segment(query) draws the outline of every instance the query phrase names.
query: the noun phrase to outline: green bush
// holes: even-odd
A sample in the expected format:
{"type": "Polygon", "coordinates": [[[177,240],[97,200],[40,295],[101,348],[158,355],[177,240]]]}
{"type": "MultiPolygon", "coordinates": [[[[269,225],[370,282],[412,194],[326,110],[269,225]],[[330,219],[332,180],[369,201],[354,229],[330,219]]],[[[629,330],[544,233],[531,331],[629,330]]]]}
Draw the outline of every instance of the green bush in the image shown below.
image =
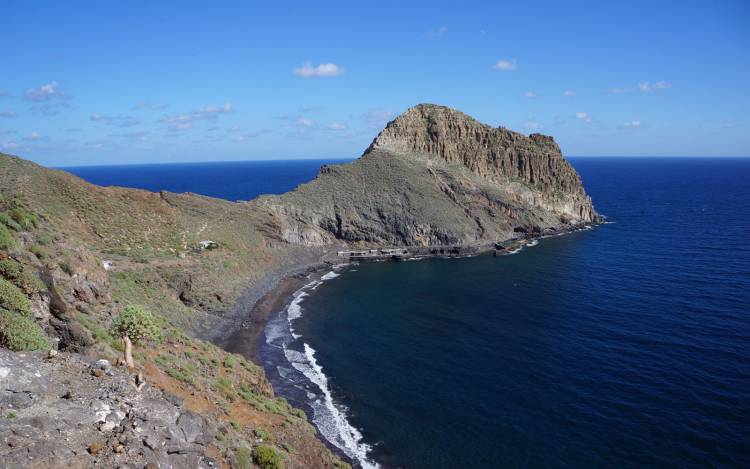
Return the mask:
{"type": "Polygon", "coordinates": [[[0,260],[0,276],[8,280],[29,294],[40,291],[44,291],[46,288],[41,280],[32,273],[27,270],[24,265],[12,259],[9,258],[0,260]]]}
{"type": "Polygon", "coordinates": [[[127,336],[134,344],[144,340],[159,340],[161,335],[159,327],[155,318],[150,312],[137,305],[132,305],[125,308],[113,322],[111,328],[111,335],[119,338],[127,336]]]}
{"type": "Polygon", "coordinates": [[[27,230],[38,227],[39,221],[36,215],[23,207],[16,207],[10,211],[10,217],[14,220],[20,225],[23,230],[27,230]]]}
{"type": "Polygon", "coordinates": [[[266,445],[258,445],[253,448],[252,454],[253,460],[261,469],[282,469],[283,467],[280,455],[277,452],[273,447],[266,445]]]}
{"type": "Polygon", "coordinates": [[[22,227],[5,212],[0,212],[0,224],[4,225],[9,228],[15,231],[21,231],[22,227]]]}
{"type": "Polygon", "coordinates": [[[24,294],[22,290],[12,283],[4,278],[0,278],[0,306],[8,310],[20,313],[27,316],[31,316],[31,303],[28,297],[24,294]]]}
{"type": "Polygon", "coordinates": [[[234,466],[238,469],[252,469],[252,455],[250,450],[244,447],[239,447],[234,452],[234,466]]]}
{"type": "Polygon", "coordinates": [[[260,427],[259,427],[253,430],[253,432],[256,437],[261,439],[264,441],[269,441],[273,438],[270,432],[264,428],[260,427]]]}
{"type": "Polygon", "coordinates": [[[48,349],[49,345],[47,337],[41,327],[37,324],[29,317],[8,311],[4,310],[0,310],[0,345],[15,351],[48,349]]]}
{"type": "Polygon", "coordinates": [[[16,242],[12,234],[5,225],[0,225],[0,249],[10,249],[16,246],[16,242]]]}
{"type": "Polygon", "coordinates": [[[229,369],[235,368],[234,367],[234,362],[235,364],[234,358],[232,355],[228,354],[227,355],[224,362],[224,366],[229,369]]]}
{"type": "Polygon", "coordinates": [[[38,259],[42,260],[49,257],[49,253],[47,249],[39,245],[34,244],[34,245],[29,245],[28,250],[35,255],[38,259]]]}

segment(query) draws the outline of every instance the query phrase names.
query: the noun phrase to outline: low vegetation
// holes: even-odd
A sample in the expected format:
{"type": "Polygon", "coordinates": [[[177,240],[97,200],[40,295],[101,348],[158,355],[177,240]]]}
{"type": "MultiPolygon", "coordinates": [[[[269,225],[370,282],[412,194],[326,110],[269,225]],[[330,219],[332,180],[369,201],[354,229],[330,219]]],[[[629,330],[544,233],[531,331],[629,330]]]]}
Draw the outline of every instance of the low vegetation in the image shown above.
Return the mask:
{"type": "Polygon", "coordinates": [[[40,326],[33,321],[30,317],[6,310],[0,310],[0,346],[16,351],[23,351],[44,350],[49,348],[49,343],[46,335],[40,326]]]}
{"type": "Polygon", "coordinates": [[[276,449],[268,445],[261,444],[254,447],[252,452],[253,460],[261,469],[279,469],[283,468],[281,458],[276,449]]]}
{"type": "Polygon", "coordinates": [[[0,306],[7,310],[27,316],[31,316],[31,303],[28,297],[21,289],[9,281],[3,278],[0,278],[0,306]]]}
{"type": "Polygon", "coordinates": [[[122,339],[125,345],[124,356],[126,364],[130,369],[134,368],[134,362],[132,354],[132,345],[147,340],[158,340],[160,337],[160,331],[155,318],[150,312],[137,305],[132,305],[125,308],[113,322],[111,328],[111,334],[115,337],[122,339]]]}

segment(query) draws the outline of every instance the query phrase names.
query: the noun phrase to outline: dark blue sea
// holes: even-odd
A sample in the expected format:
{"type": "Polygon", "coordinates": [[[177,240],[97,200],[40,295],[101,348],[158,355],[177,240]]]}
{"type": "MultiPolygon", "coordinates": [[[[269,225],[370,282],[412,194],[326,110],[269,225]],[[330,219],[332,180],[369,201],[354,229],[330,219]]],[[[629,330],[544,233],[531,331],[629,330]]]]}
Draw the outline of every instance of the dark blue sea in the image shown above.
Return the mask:
{"type": "MultiPolygon", "coordinates": [[[[277,390],[308,411],[321,432],[345,453],[365,466],[420,468],[545,467],[750,467],[750,159],[686,158],[572,158],[597,208],[611,222],[594,229],[546,239],[511,256],[366,264],[340,269],[298,293],[290,307],[270,322],[258,351],[277,390]]],[[[282,191],[252,187],[257,180],[272,185],[272,177],[258,178],[259,166],[245,190],[225,195],[231,199],[246,199],[258,193],[282,191]]],[[[217,184],[197,176],[185,182],[187,190],[204,194],[217,184]]]]}
{"type": "Polygon", "coordinates": [[[322,164],[342,163],[341,159],[331,159],[299,160],[240,161],[229,162],[154,164],[67,167],[61,168],[97,185],[129,187],[154,191],[164,190],[177,193],[191,192],[232,201],[249,200],[263,194],[280,194],[291,190],[301,183],[313,179],[322,164]]]}

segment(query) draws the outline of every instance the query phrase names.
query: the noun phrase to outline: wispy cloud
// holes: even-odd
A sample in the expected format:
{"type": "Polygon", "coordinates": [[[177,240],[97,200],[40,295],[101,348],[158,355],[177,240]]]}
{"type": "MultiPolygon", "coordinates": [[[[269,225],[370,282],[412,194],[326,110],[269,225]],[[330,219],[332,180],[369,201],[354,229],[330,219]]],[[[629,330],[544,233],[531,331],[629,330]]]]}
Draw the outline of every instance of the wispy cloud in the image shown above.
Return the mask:
{"type": "Polygon", "coordinates": [[[190,129],[194,122],[204,120],[214,120],[223,114],[228,114],[235,111],[231,103],[227,103],[219,106],[216,105],[206,106],[188,113],[172,115],[165,115],[158,121],[170,125],[169,130],[176,131],[180,131],[190,129]]]}
{"type": "Polygon", "coordinates": [[[619,126],[618,125],[618,129],[624,129],[622,130],[629,129],[635,129],[639,128],[643,125],[642,124],[640,120],[635,120],[627,122],[626,122],[619,126]]]}
{"type": "Polygon", "coordinates": [[[94,113],[90,116],[90,120],[96,122],[100,122],[104,124],[109,126],[120,127],[129,127],[134,126],[140,124],[140,120],[132,116],[124,115],[103,115],[98,113],[94,113]]]}
{"type": "Polygon", "coordinates": [[[169,105],[147,102],[140,102],[132,107],[132,110],[144,110],[153,111],[162,110],[166,109],[169,105]]]}
{"type": "Polygon", "coordinates": [[[429,39],[434,39],[438,38],[442,36],[448,32],[448,28],[446,26],[442,26],[434,30],[431,30],[426,33],[426,37],[429,39]]]}
{"type": "Polygon", "coordinates": [[[31,142],[36,142],[49,141],[50,137],[44,136],[36,132],[32,132],[32,133],[23,138],[23,140],[31,142]]]}
{"type": "Polygon", "coordinates": [[[26,91],[24,96],[26,100],[36,102],[44,102],[56,99],[65,99],[66,97],[65,93],[60,89],[59,84],[55,81],[35,88],[31,88],[26,91]]]}
{"type": "Polygon", "coordinates": [[[144,141],[148,140],[149,132],[143,131],[138,132],[128,132],[122,133],[110,134],[107,136],[114,138],[119,138],[131,141],[144,141]]]}
{"type": "Polygon", "coordinates": [[[518,67],[517,63],[515,59],[511,60],[503,60],[498,61],[492,68],[496,70],[507,71],[515,71],[518,67]]]}
{"type": "Polygon", "coordinates": [[[16,134],[17,132],[16,130],[10,129],[0,128],[0,135],[5,135],[16,134]]]}
{"type": "Polygon", "coordinates": [[[16,117],[17,114],[14,111],[10,110],[2,110],[4,111],[0,111],[0,117],[7,118],[11,118],[16,117]]]}
{"type": "Polygon", "coordinates": [[[345,124],[337,122],[333,122],[326,127],[330,130],[339,131],[347,129],[347,127],[345,124]]]}
{"type": "Polygon", "coordinates": [[[576,95],[576,92],[573,90],[566,90],[563,92],[563,96],[568,97],[572,97],[576,95]]]}
{"type": "Polygon", "coordinates": [[[591,118],[587,112],[577,112],[575,115],[577,119],[578,119],[584,122],[589,123],[592,121],[591,118]]]}
{"type": "Polygon", "coordinates": [[[543,126],[541,123],[534,121],[527,121],[522,124],[522,128],[529,130],[537,130],[543,128],[543,126]]]}
{"type": "Polygon", "coordinates": [[[394,117],[394,112],[382,109],[374,109],[364,112],[361,118],[371,127],[379,127],[383,125],[394,117]]]}
{"type": "Polygon", "coordinates": [[[308,61],[301,66],[293,69],[294,75],[305,78],[318,77],[332,77],[344,74],[345,70],[334,63],[324,63],[314,66],[308,61]]]}
{"type": "Polygon", "coordinates": [[[259,130],[252,131],[242,132],[235,135],[234,138],[237,141],[244,141],[257,138],[261,136],[273,132],[269,129],[257,129],[259,130]]]}
{"type": "Polygon", "coordinates": [[[524,93],[524,96],[527,98],[536,98],[537,96],[538,95],[534,92],[529,90],[524,93]]]}
{"type": "Polygon", "coordinates": [[[620,94],[628,92],[628,90],[627,88],[619,87],[609,88],[608,92],[612,94],[620,94]]]}
{"type": "Polygon", "coordinates": [[[639,91],[644,92],[652,92],[671,88],[671,84],[665,81],[659,81],[654,83],[646,82],[638,83],[638,87],[639,91]]]}

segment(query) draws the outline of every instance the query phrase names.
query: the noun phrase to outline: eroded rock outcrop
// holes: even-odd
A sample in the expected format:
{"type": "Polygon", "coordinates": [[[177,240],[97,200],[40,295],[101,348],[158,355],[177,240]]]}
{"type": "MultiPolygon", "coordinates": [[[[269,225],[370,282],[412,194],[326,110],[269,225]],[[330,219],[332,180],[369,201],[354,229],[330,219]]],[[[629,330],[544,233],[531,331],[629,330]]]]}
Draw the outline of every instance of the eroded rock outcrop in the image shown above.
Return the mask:
{"type": "Polygon", "coordinates": [[[464,245],[506,240],[522,233],[544,233],[595,222],[599,219],[577,173],[563,157],[559,147],[552,138],[538,134],[527,136],[501,128],[485,125],[458,111],[442,106],[423,104],[410,109],[388,124],[359,159],[351,164],[324,166],[315,180],[281,196],[260,198],[257,203],[277,216],[281,237],[292,244],[320,245],[339,240],[369,244],[418,246],[439,245],[464,245]]]}

